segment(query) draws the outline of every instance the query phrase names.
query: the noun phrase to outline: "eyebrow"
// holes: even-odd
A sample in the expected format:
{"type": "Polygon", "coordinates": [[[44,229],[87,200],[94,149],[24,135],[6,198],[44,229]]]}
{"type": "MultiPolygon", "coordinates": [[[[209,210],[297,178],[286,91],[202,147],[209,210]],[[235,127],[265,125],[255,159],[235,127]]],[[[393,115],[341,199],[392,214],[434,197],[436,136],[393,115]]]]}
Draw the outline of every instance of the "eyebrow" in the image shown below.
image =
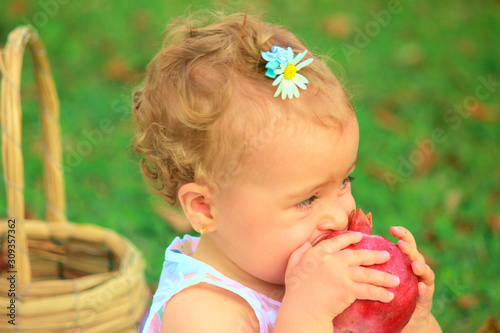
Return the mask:
{"type": "MultiPolygon", "coordinates": [[[[313,193],[315,192],[326,184],[332,181],[328,180],[309,189],[304,190],[291,193],[286,196],[287,199],[294,199],[303,197],[307,195],[308,194],[313,193]]],[[[357,164],[358,161],[357,156],[356,158],[348,170],[349,171],[348,173],[353,172],[350,170],[353,170],[357,164]]]]}

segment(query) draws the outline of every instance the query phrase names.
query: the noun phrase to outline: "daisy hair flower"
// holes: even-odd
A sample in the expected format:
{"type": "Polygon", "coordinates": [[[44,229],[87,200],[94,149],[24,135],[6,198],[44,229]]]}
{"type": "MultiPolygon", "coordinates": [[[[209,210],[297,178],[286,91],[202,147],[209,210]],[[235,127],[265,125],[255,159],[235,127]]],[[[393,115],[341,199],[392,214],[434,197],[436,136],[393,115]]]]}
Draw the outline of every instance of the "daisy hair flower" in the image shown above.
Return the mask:
{"type": "Polygon", "coordinates": [[[307,50],[294,56],[293,50],[289,47],[285,49],[278,46],[273,46],[269,52],[262,52],[262,57],[268,62],[266,65],[267,70],[265,76],[275,79],[272,86],[278,85],[274,98],[280,95],[283,100],[287,98],[299,97],[300,93],[297,87],[303,89],[307,89],[306,84],[310,82],[302,75],[298,73],[300,69],[310,64],[314,58],[310,58],[300,63],[299,63],[307,52],[307,50]]]}

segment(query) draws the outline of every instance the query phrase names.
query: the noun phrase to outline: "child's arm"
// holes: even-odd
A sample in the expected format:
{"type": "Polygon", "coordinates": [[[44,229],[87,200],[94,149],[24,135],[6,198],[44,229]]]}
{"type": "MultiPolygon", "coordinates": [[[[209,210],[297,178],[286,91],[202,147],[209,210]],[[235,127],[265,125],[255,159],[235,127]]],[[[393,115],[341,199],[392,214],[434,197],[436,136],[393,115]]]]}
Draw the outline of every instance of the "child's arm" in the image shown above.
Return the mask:
{"type": "Polygon", "coordinates": [[[442,332],[441,328],[431,312],[432,302],[435,285],[434,284],[434,274],[430,267],[425,262],[425,258],[418,252],[415,239],[409,231],[402,227],[392,227],[391,232],[393,236],[400,238],[398,242],[398,246],[412,261],[412,267],[414,274],[419,277],[417,307],[410,321],[402,332],[405,333],[417,333],[421,332],[438,333],[442,332]]]}
{"type": "Polygon", "coordinates": [[[359,233],[350,232],[323,241],[314,247],[307,243],[293,253],[290,258],[285,279],[286,289],[282,304],[278,313],[273,333],[312,332],[333,332],[332,320],[357,299],[376,300],[389,303],[393,296],[383,287],[395,287],[399,282],[390,274],[361,266],[383,263],[389,259],[389,255],[383,251],[357,250],[341,250],[351,244],[359,242],[363,236],[359,233]]]}
{"type": "Polygon", "coordinates": [[[222,288],[205,283],[201,283],[185,289],[171,298],[165,307],[162,319],[162,333],[187,333],[204,332],[209,333],[232,332],[259,332],[259,324],[254,312],[250,305],[241,297],[222,288]]]}

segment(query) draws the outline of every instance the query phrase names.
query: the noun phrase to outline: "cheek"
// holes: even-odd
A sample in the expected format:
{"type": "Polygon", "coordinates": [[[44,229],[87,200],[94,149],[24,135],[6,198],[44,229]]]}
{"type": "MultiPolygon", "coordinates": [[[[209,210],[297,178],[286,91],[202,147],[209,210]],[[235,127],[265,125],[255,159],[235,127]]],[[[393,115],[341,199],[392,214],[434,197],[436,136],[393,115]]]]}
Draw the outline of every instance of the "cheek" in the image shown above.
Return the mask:
{"type": "MultiPolygon", "coordinates": [[[[266,281],[276,284],[284,284],[284,280],[289,258],[293,251],[297,248],[299,243],[288,244],[282,240],[281,241],[273,240],[260,249],[265,249],[265,252],[260,255],[254,266],[255,271],[255,275],[266,281]]],[[[253,255],[254,260],[257,258],[253,255]]]]}

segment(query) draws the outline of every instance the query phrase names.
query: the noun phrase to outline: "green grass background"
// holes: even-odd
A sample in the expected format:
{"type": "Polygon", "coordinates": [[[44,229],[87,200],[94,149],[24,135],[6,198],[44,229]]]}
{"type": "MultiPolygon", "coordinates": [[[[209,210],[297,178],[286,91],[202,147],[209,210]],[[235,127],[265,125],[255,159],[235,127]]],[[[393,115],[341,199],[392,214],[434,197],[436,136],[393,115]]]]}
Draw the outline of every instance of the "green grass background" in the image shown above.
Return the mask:
{"type": "MultiPolygon", "coordinates": [[[[177,234],[153,209],[162,204],[145,185],[138,166],[138,157],[131,148],[130,93],[141,81],[146,65],[160,48],[165,25],[174,17],[205,8],[266,13],[265,19],[289,27],[316,53],[330,55],[344,70],[343,79],[351,95],[359,119],[361,138],[354,193],[358,205],[373,212],[375,219],[374,232],[391,238],[387,227],[402,224],[410,229],[437,276],[433,311],[446,332],[473,332],[490,316],[500,317],[500,265],[497,258],[500,253],[500,169],[499,165],[500,121],[500,26],[498,1],[350,1],[326,0],[308,1],[262,0],[249,2],[239,0],[199,1],[119,1],[20,0],[0,2],[0,44],[4,43],[8,33],[18,25],[30,23],[37,28],[48,51],[60,97],[68,216],[71,221],[92,223],[116,230],[129,238],[141,249],[147,261],[146,278],[153,288],[158,279],[165,247],[177,234]]],[[[25,57],[23,76],[23,131],[27,208],[29,215],[42,218],[44,203],[42,192],[40,135],[35,86],[29,57],[25,57]]],[[[0,212],[5,215],[5,193],[0,193],[0,212]]]]}

